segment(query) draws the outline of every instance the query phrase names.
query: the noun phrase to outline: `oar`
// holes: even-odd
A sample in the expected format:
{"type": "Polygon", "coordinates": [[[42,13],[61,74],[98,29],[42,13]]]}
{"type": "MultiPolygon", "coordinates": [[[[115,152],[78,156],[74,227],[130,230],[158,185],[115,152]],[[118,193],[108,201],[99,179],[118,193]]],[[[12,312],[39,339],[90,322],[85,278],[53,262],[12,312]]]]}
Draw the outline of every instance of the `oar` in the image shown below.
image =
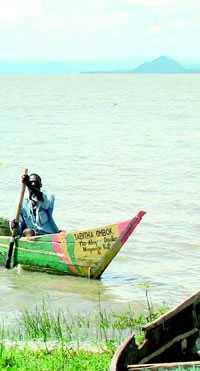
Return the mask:
{"type": "MultiPolygon", "coordinates": [[[[5,267],[8,269],[12,268],[11,267],[11,262],[13,254],[14,246],[17,233],[17,228],[14,228],[12,231],[11,238],[9,244],[7,257],[5,267]]],[[[26,186],[23,182],[21,192],[17,208],[15,220],[17,221],[15,222],[19,222],[20,211],[22,206],[24,195],[26,187],[26,186]]],[[[25,169],[24,174],[27,175],[28,173],[28,169],[25,169]]]]}

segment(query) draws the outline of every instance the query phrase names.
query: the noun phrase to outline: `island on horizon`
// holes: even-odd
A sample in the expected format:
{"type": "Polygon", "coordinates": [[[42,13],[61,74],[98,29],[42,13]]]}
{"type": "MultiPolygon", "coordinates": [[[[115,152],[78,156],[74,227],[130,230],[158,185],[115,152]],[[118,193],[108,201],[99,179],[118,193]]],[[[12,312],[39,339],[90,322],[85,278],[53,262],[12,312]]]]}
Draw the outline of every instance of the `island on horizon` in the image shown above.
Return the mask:
{"type": "Polygon", "coordinates": [[[142,73],[140,74],[147,73],[151,74],[158,73],[164,74],[167,73],[176,73],[174,74],[181,73],[200,73],[200,68],[199,70],[195,70],[184,67],[184,66],[175,60],[166,56],[161,56],[157,58],[150,62],[146,62],[140,65],[131,72],[136,73],[142,73]]]}

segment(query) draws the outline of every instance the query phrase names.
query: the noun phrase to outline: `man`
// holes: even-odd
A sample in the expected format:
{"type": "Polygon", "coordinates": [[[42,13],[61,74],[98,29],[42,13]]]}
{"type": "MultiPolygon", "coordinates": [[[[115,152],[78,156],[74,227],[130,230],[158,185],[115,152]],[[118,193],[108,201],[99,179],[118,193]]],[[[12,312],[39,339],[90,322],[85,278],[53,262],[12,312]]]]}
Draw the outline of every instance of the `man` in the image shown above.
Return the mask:
{"type": "Polygon", "coordinates": [[[54,202],[54,196],[45,192],[41,192],[42,184],[41,177],[37,174],[34,173],[29,176],[27,175],[22,175],[22,182],[26,185],[28,189],[29,197],[24,200],[23,206],[20,212],[19,223],[14,219],[11,223],[11,228],[17,228],[17,234],[25,236],[30,236],[48,234],[55,233],[59,232],[58,228],[55,223],[52,216],[53,212],[54,202]]]}

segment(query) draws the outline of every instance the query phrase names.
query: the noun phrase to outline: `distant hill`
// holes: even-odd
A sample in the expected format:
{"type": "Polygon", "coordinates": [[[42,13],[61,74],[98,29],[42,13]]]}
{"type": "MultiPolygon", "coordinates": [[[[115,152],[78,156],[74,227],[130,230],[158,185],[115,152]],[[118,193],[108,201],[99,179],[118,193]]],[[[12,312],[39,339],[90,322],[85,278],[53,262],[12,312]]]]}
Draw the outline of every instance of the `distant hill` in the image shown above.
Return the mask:
{"type": "Polygon", "coordinates": [[[186,73],[188,72],[181,64],[174,60],[168,57],[164,56],[160,56],[160,57],[150,62],[143,63],[134,70],[132,71],[135,73],[186,73]]]}
{"type": "Polygon", "coordinates": [[[191,73],[200,73],[200,67],[199,63],[185,66],[170,58],[165,56],[162,56],[150,62],[142,64],[133,70],[133,61],[129,60],[125,61],[120,60],[96,61],[83,60],[51,61],[6,61],[0,60],[0,74],[12,75],[13,74],[40,75],[47,75],[88,73],[96,74],[97,73],[191,73]]]}

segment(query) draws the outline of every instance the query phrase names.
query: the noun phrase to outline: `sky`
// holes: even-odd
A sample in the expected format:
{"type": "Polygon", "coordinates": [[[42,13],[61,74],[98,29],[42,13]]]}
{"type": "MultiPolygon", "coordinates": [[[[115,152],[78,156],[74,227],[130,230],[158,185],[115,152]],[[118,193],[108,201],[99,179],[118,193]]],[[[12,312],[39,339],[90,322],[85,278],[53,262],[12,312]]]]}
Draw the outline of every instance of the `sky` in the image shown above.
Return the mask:
{"type": "Polygon", "coordinates": [[[0,60],[18,61],[61,61],[78,60],[103,61],[107,60],[128,61],[135,64],[154,59],[161,55],[166,55],[184,63],[200,63],[199,37],[200,33],[200,0],[56,0],[0,0],[0,60]]]}

